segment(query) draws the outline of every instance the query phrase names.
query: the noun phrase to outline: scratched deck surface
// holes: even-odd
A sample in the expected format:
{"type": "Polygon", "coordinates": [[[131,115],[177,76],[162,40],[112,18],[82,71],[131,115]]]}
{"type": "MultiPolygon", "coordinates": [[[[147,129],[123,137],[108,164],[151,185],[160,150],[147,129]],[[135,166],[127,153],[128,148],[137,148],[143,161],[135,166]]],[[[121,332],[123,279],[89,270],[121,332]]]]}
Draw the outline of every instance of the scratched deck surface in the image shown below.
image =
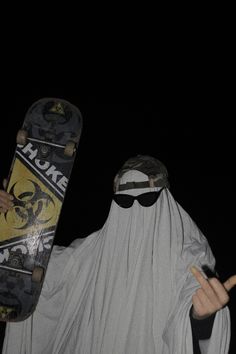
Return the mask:
{"type": "Polygon", "coordinates": [[[70,156],[65,156],[63,147],[69,140],[78,145],[82,128],[82,117],[78,109],[66,101],[54,99],[43,99],[32,105],[27,113],[22,128],[28,132],[28,138],[25,145],[17,145],[8,181],[7,191],[14,196],[14,207],[5,214],[0,214],[0,321],[19,321],[28,317],[34,310],[41,291],[43,280],[39,282],[32,281],[32,273],[36,267],[42,268],[45,275],[65,194],[76,155],[70,156]]]}

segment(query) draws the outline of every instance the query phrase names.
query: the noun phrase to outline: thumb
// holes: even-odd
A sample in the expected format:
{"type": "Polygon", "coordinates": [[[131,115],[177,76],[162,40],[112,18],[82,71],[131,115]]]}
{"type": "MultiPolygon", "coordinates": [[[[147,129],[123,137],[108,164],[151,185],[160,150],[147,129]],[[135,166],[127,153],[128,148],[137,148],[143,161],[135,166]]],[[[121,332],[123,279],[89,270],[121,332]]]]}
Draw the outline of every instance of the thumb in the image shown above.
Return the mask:
{"type": "Polygon", "coordinates": [[[227,291],[230,291],[236,284],[236,275],[231,276],[228,280],[227,280],[223,283],[225,284],[223,284],[227,291]]]}

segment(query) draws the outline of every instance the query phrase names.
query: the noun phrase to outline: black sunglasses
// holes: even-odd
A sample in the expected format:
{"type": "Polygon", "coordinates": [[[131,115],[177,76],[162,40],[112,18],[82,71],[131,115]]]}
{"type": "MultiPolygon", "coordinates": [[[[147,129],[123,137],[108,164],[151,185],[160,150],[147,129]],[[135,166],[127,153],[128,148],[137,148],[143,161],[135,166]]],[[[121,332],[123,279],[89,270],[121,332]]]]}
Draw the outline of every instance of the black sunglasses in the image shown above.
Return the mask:
{"type": "Polygon", "coordinates": [[[129,208],[133,205],[134,201],[134,200],[138,200],[139,204],[145,207],[148,207],[154,204],[157,200],[161,193],[164,188],[163,187],[160,191],[156,191],[144,193],[137,196],[133,196],[125,194],[114,194],[113,199],[120,207],[125,208],[129,208]]]}

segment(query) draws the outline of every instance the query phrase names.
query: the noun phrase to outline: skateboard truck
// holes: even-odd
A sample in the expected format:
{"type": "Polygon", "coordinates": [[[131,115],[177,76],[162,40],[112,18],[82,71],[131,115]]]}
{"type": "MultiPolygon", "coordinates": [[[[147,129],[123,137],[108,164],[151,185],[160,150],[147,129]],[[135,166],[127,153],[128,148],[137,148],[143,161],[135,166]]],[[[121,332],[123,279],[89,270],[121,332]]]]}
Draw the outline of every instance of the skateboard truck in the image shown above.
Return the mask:
{"type": "Polygon", "coordinates": [[[44,275],[44,270],[43,268],[38,266],[34,268],[34,270],[33,271],[29,271],[21,269],[19,269],[15,267],[13,269],[13,265],[11,266],[7,266],[1,265],[0,268],[9,271],[14,271],[15,273],[19,273],[24,274],[31,275],[32,279],[33,282],[37,283],[41,283],[43,279],[44,275]]]}
{"type": "Polygon", "coordinates": [[[28,137],[28,131],[22,129],[18,131],[16,139],[17,144],[22,145],[26,145],[27,141],[32,141],[44,144],[40,147],[40,151],[43,157],[47,157],[49,155],[50,151],[50,149],[46,146],[56,147],[64,149],[64,155],[69,157],[73,156],[76,150],[76,143],[72,141],[69,141],[64,145],[57,144],[50,142],[34,138],[32,138],[28,137]]]}
{"type": "Polygon", "coordinates": [[[9,271],[13,271],[17,273],[27,274],[28,275],[32,276],[32,281],[39,283],[42,281],[44,274],[44,268],[39,266],[35,266],[33,270],[28,270],[24,268],[24,261],[22,255],[18,254],[10,254],[10,256],[8,261],[6,264],[2,264],[0,265],[0,269],[5,269],[9,271]]]}

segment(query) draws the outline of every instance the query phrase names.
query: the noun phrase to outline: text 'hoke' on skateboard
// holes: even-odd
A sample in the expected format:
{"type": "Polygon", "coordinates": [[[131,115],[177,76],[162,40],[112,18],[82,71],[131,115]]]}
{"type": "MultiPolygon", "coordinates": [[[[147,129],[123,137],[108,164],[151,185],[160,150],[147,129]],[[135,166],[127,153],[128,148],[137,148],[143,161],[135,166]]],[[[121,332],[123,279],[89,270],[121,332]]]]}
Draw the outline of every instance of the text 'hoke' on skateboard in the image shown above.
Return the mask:
{"type": "Polygon", "coordinates": [[[14,197],[13,202],[14,206],[5,213],[0,214],[0,321],[22,321],[32,314],[38,302],[51,252],[61,210],[75,158],[82,130],[83,119],[79,109],[72,104],[64,100],[56,98],[43,98],[33,104],[27,112],[22,126],[17,135],[17,144],[10,171],[6,190],[14,197]]]}

